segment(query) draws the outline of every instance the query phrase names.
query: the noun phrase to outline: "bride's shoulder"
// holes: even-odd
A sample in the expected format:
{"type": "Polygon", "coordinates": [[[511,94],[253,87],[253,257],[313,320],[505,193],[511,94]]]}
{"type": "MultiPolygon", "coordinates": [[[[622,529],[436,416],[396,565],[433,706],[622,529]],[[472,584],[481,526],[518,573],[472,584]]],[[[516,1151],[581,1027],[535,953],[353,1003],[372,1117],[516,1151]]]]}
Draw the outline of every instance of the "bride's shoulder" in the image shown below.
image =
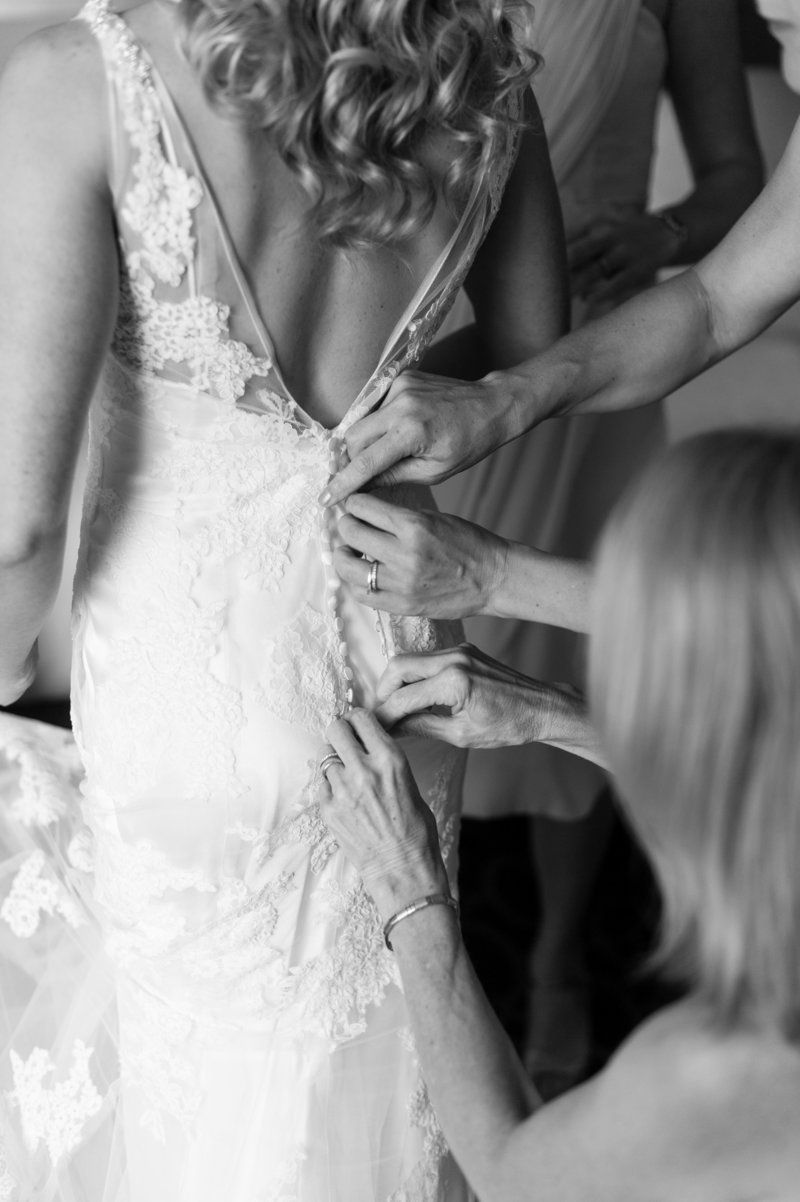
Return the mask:
{"type": "Polygon", "coordinates": [[[97,41],[88,24],[81,20],[71,20],[46,27],[24,38],[12,51],[3,73],[4,84],[10,79],[17,85],[27,84],[30,89],[46,93],[57,92],[61,101],[68,101],[67,84],[70,92],[82,93],[93,78],[95,83],[103,81],[103,68],[97,41]]]}
{"type": "Polygon", "coordinates": [[[106,157],[105,100],[105,71],[96,38],[85,22],[74,20],[46,28],[24,39],[13,51],[0,78],[0,121],[7,135],[31,145],[48,144],[59,159],[62,155],[79,165],[99,170],[104,167],[106,157]]]}

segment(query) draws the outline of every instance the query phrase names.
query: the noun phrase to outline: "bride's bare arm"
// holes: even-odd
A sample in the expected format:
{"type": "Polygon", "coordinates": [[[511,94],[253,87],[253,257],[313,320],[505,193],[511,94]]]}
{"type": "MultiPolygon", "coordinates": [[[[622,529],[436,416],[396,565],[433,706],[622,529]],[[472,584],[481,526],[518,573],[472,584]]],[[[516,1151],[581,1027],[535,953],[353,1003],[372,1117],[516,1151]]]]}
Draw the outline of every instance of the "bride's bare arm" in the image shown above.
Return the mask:
{"type": "Polygon", "coordinates": [[[61,570],[69,494],[85,417],[111,331],[116,302],[116,254],[106,175],[105,91],[97,51],[87,30],[67,24],[36,36],[16,50],[0,83],[0,597],[0,704],[11,704],[31,680],[35,640],[56,596],[61,570]]]}

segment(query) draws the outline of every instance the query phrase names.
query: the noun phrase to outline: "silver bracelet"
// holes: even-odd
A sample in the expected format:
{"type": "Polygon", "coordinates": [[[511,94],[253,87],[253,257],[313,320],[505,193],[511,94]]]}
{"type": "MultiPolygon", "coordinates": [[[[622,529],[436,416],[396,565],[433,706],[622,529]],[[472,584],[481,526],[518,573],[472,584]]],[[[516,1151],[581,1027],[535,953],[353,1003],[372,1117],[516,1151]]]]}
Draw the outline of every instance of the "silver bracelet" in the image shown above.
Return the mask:
{"type": "Polygon", "coordinates": [[[426,896],[415,900],[391,916],[384,925],[383,931],[385,944],[389,951],[394,951],[389,936],[394,927],[402,920],[417,912],[430,906],[439,904],[448,906],[455,911],[457,918],[459,913],[458,901],[448,894],[440,893],[426,896]]]}

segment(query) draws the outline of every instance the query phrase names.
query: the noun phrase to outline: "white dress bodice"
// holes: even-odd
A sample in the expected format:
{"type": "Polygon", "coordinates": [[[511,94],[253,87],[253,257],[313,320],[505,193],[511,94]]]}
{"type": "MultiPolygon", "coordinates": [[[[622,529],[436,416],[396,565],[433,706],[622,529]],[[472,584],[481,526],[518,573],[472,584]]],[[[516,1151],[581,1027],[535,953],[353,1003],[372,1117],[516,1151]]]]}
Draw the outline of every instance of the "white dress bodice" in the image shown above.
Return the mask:
{"type": "MultiPolygon", "coordinates": [[[[389,655],[450,645],[459,634],[451,625],[382,614],[358,605],[332,569],[337,516],[316,502],[331,473],[332,438],[380,402],[397,373],[418,359],[446,312],[497,209],[513,154],[512,134],[488,176],[479,179],[451,237],[396,324],[371,374],[334,431],[312,420],[287,390],[267,328],[163,78],[107,0],[89,0],[79,16],[93,30],[106,68],[112,148],[112,191],[119,242],[120,286],[116,329],[90,419],[89,465],[73,611],[72,712],[82,774],[58,738],[7,719],[0,735],[25,805],[27,844],[0,910],[22,964],[54,926],[81,932],[82,978],[73,953],[64,952],[64,976],[74,1000],[68,1030],[52,1004],[6,1034],[10,1121],[34,1196],[78,1202],[256,1202],[462,1202],[469,1194],[446,1150],[420,1076],[399,979],[373,904],[319,816],[316,771],[327,725],[353,702],[368,706],[389,655]],[[54,1082],[73,1082],[59,1097],[65,1120],[53,1137],[54,1082]],[[84,1187],[103,1156],[102,1188],[84,1187]]],[[[405,742],[420,788],[435,813],[453,885],[463,755],[438,744],[405,742]]],[[[408,487],[395,493],[407,507],[433,504],[427,491],[408,487]]]]}

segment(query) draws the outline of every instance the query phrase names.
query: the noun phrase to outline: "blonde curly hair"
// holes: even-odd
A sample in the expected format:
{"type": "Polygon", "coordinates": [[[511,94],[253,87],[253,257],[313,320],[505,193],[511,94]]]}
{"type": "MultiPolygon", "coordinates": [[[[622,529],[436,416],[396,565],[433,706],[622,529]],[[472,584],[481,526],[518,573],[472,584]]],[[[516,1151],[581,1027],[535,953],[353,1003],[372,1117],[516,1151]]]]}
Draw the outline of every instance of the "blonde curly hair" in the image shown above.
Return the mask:
{"type": "Polygon", "coordinates": [[[224,111],[267,133],[312,200],[311,217],[318,235],[341,246],[362,246],[401,241],[416,234],[432,216],[438,198],[436,184],[421,160],[421,151],[431,135],[445,135],[454,146],[441,190],[452,211],[459,211],[478,173],[486,170],[505,141],[513,116],[539,62],[531,41],[532,10],[528,0],[179,0],[184,49],[211,100],[224,111]]]}

